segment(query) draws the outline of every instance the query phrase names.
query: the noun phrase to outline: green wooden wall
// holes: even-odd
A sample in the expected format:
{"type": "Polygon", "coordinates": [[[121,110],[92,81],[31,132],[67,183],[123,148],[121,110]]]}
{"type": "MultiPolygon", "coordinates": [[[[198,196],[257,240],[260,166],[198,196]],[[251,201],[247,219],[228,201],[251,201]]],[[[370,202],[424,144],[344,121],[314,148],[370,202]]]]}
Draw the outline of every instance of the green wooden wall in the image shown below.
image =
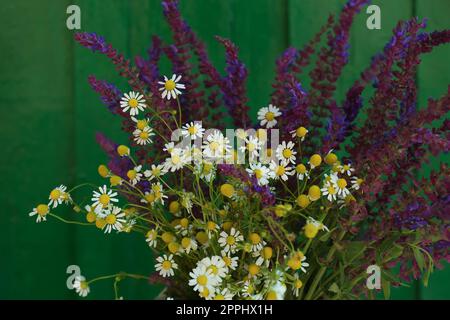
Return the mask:
{"type": "MultiPolygon", "coordinates": [[[[108,112],[88,86],[86,79],[89,73],[116,83],[124,90],[128,89],[106,59],[76,45],[72,39],[73,33],[66,28],[66,9],[69,4],[79,4],[82,14],[82,30],[98,32],[127,56],[144,55],[151,34],[159,34],[168,39],[170,33],[163,19],[159,0],[14,0],[0,4],[0,18],[3,27],[0,31],[0,193],[0,210],[2,226],[0,233],[0,298],[51,299],[75,298],[74,293],[66,289],[66,266],[73,264],[80,265],[84,274],[89,277],[121,271],[146,274],[152,270],[152,258],[142,238],[120,234],[105,236],[93,228],[85,228],[62,224],[53,219],[37,226],[27,214],[35,204],[45,201],[50,189],[59,184],[75,185],[87,181],[100,182],[96,175],[97,164],[107,160],[94,140],[94,133],[101,130],[119,141],[127,141],[118,131],[119,121],[108,112]]],[[[214,63],[223,68],[223,49],[213,39],[214,34],[229,37],[239,45],[242,59],[250,71],[248,87],[253,114],[268,101],[276,57],[289,45],[302,46],[326,20],[328,14],[341,8],[343,1],[333,0],[181,0],[182,13],[206,43],[214,63]]],[[[365,26],[366,13],[361,13],[352,29],[350,62],[340,83],[339,96],[355,80],[372,55],[384,47],[396,22],[414,16],[429,17],[429,30],[450,28],[448,0],[374,0],[382,9],[382,30],[368,31],[365,26]]],[[[450,82],[450,46],[446,46],[423,58],[418,77],[421,105],[430,96],[440,96],[450,82]]],[[[415,283],[411,288],[393,289],[393,298],[449,299],[450,269],[435,272],[431,280],[431,288],[423,288],[415,283]]],[[[161,288],[127,279],[120,287],[124,298],[153,298],[161,288]]],[[[90,298],[113,298],[112,283],[104,282],[93,286],[90,298]]],[[[68,218],[76,214],[67,209],[61,209],[68,218]]],[[[170,73],[166,64],[162,70],[170,73]]]]}

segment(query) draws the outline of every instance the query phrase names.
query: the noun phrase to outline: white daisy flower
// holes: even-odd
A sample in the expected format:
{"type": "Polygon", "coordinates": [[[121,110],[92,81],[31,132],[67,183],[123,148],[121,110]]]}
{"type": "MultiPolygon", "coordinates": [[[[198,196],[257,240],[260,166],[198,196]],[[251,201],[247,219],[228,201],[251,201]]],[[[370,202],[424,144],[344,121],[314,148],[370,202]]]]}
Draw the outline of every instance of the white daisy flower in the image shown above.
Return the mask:
{"type": "Polygon", "coordinates": [[[338,192],[338,189],[335,183],[331,181],[330,182],[326,182],[323,186],[321,190],[322,194],[327,197],[328,201],[333,202],[331,201],[336,201],[338,192]]]}
{"type": "Polygon", "coordinates": [[[287,266],[286,270],[291,269],[295,271],[300,269],[301,270],[305,273],[306,273],[306,269],[309,265],[310,264],[306,262],[306,256],[301,252],[299,251],[295,253],[287,260],[287,266]]]}
{"type": "Polygon", "coordinates": [[[121,99],[120,105],[124,112],[130,111],[130,115],[133,116],[138,115],[139,111],[143,111],[146,106],[145,104],[145,100],[142,94],[132,91],[131,91],[127,94],[126,92],[124,95],[121,99]]]}
{"type": "Polygon", "coordinates": [[[238,263],[239,258],[237,257],[232,257],[230,256],[230,252],[224,252],[222,249],[221,256],[222,254],[222,259],[224,262],[226,267],[232,270],[236,270],[238,263]]]}
{"type": "Polygon", "coordinates": [[[185,137],[190,137],[192,141],[196,139],[196,138],[200,138],[204,135],[205,130],[202,126],[201,122],[191,122],[186,124],[182,127],[182,129],[181,134],[185,137]]]}
{"type": "Polygon", "coordinates": [[[296,154],[297,153],[294,149],[295,144],[291,141],[287,142],[287,143],[284,141],[277,147],[276,152],[276,157],[281,161],[287,163],[292,162],[290,163],[295,164],[296,154]]]}
{"type": "Polygon", "coordinates": [[[175,145],[174,142],[168,142],[170,143],[166,143],[164,146],[163,151],[165,151],[169,153],[173,153],[171,152],[175,149],[175,145]]]}
{"type": "Polygon", "coordinates": [[[151,229],[153,230],[149,230],[146,235],[146,242],[148,243],[149,247],[156,248],[157,244],[157,235],[158,237],[157,230],[155,229],[151,229]]]}
{"type": "Polygon", "coordinates": [[[211,271],[212,275],[218,278],[218,282],[221,282],[223,278],[225,278],[228,272],[228,269],[222,257],[218,256],[211,256],[213,257],[209,257],[203,258],[199,263],[205,265],[206,269],[210,271],[211,271]]]}
{"type": "Polygon", "coordinates": [[[144,176],[150,181],[154,180],[152,179],[157,179],[163,176],[167,171],[164,165],[162,164],[156,165],[152,164],[150,170],[148,170],[144,171],[144,176]]]}
{"type": "Polygon", "coordinates": [[[352,189],[357,190],[359,190],[361,186],[364,181],[364,180],[355,176],[351,178],[352,189]]]}
{"type": "Polygon", "coordinates": [[[251,244],[251,252],[257,252],[261,251],[266,243],[261,236],[257,233],[252,233],[249,235],[249,239],[251,244]]]}
{"type": "Polygon", "coordinates": [[[123,225],[123,224],[126,223],[125,217],[125,213],[118,207],[114,206],[110,209],[105,210],[105,229],[105,233],[111,233],[112,230],[121,231],[122,231],[123,225]]]}
{"type": "Polygon", "coordinates": [[[252,159],[258,157],[259,153],[259,149],[261,148],[261,144],[257,137],[251,136],[248,137],[248,138],[244,140],[245,142],[245,144],[239,148],[243,152],[248,151],[249,159],[252,159]]]}
{"type": "Polygon", "coordinates": [[[134,186],[140,181],[143,175],[140,171],[141,171],[142,167],[142,165],[139,165],[135,167],[127,172],[127,176],[129,179],[131,184],[134,186]]]}
{"type": "Polygon", "coordinates": [[[295,273],[294,275],[294,279],[292,285],[292,291],[294,295],[294,296],[298,297],[299,295],[299,291],[302,287],[303,286],[303,282],[299,279],[298,273],[295,273]]]}
{"type": "Polygon", "coordinates": [[[75,289],[76,293],[78,293],[81,297],[85,297],[89,294],[90,290],[88,283],[85,278],[85,277],[80,275],[75,277],[75,280],[73,284],[73,288],[75,289]]]}
{"type": "Polygon", "coordinates": [[[346,173],[348,176],[351,176],[355,170],[351,165],[352,164],[344,164],[339,167],[340,171],[341,175],[342,174],[346,173]]]}
{"type": "Polygon", "coordinates": [[[208,221],[206,224],[206,228],[205,228],[207,232],[209,240],[210,239],[211,239],[215,233],[216,234],[220,229],[220,228],[218,224],[212,221],[208,221]]]}
{"type": "Polygon", "coordinates": [[[211,160],[215,160],[220,159],[226,156],[229,152],[231,148],[228,138],[223,135],[219,130],[215,130],[208,135],[203,141],[202,150],[203,148],[203,153],[206,158],[210,158],[211,160]]]}
{"type": "Polygon", "coordinates": [[[345,198],[348,194],[349,196],[350,192],[347,188],[347,182],[345,179],[341,178],[335,182],[335,183],[337,190],[338,195],[342,198],[345,198]]]}
{"type": "Polygon", "coordinates": [[[301,164],[299,164],[295,167],[295,171],[299,180],[308,179],[309,177],[309,173],[305,165],[301,164]]]}
{"type": "Polygon", "coordinates": [[[176,99],[178,95],[180,95],[183,93],[178,89],[185,89],[185,85],[180,83],[179,82],[182,76],[180,75],[173,74],[171,79],[168,79],[165,75],[164,77],[164,81],[160,81],[157,83],[163,86],[158,90],[163,92],[162,93],[162,97],[163,99],[167,98],[167,100],[170,100],[171,98],[176,99]]]}
{"type": "Polygon", "coordinates": [[[227,288],[223,288],[222,290],[217,292],[213,299],[216,300],[232,300],[234,296],[234,294],[227,288]]]}
{"type": "Polygon", "coordinates": [[[154,204],[159,203],[164,206],[164,200],[167,199],[167,195],[164,194],[163,185],[159,182],[155,182],[157,183],[152,183],[150,192],[145,192],[144,197],[141,201],[141,202],[145,203],[149,203],[153,206],[154,204]]]}
{"type": "Polygon", "coordinates": [[[276,117],[280,116],[282,114],[281,113],[277,107],[271,104],[270,103],[268,107],[264,107],[259,110],[257,116],[258,116],[258,120],[261,120],[260,123],[261,126],[266,126],[266,128],[273,128],[277,123],[276,117]]]}
{"type": "Polygon", "coordinates": [[[301,126],[297,128],[297,129],[290,132],[292,136],[292,138],[299,138],[302,143],[305,139],[305,137],[309,131],[304,127],[301,126]]]}
{"type": "Polygon", "coordinates": [[[50,192],[49,199],[50,200],[48,205],[53,207],[54,208],[55,208],[60,204],[68,198],[65,196],[67,187],[63,185],[59,185],[61,186],[57,187],[50,192]]]}
{"type": "Polygon", "coordinates": [[[287,181],[289,176],[294,174],[294,171],[292,171],[292,167],[288,166],[288,163],[282,162],[278,164],[273,161],[272,161],[269,168],[270,170],[270,175],[273,179],[278,180],[280,179],[284,181],[287,181]]]}
{"type": "Polygon", "coordinates": [[[168,256],[165,253],[164,255],[159,257],[155,260],[159,263],[155,264],[155,270],[160,272],[158,273],[163,277],[169,277],[174,275],[174,270],[178,269],[178,265],[174,262],[172,254],[168,256]]]}
{"type": "Polygon", "coordinates": [[[263,186],[268,184],[269,183],[270,173],[270,169],[262,164],[260,163],[250,163],[250,168],[245,169],[251,176],[255,176],[259,185],[263,186]]]}
{"type": "Polygon", "coordinates": [[[273,249],[270,247],[264,247],[259,251],[254,253],[253,255],[254,257],[258,257],[256,261],[256,263],[259,267],[260,266],[264,264],[267,268],[268,266],[269,268],[270,260],[272,257],[273,253],[273,249]]]}
{"type": "Polygon", "coordinates": [[[46,221],[46,216],[49,212],[49,206],[45,204],[41,204],[34,208],[33,209],[29,214],[30,217],[37,215],[36,219],[36,223],[40,223],[42,221],[46,221]]]}
{"type": "Polygon", "coordinates": [[[184,237],[181,242],[181,245],[184,250],[185,253],[189,254],[191,250],[193,251],[197,250],[198,246],[196,240],[189,237],[184,237]]]}
{"type": "Polygon", "coordinates": [[[145,145],[151,143],[152,141],[151,137],[155,135],[153,132],[152,128],[151,128],[147,126],[143,129],[138,129],[134,130],[133,134],[134,136],[134,141],[139,145],[145,145]]]}
{"type": "Polygon", "coordinates": [[[219,245],[223,248],[224,253],[230,252],[232,253],[236,252],[237,244],[242,241],[244,239],[240,232],[234,228],[231,228],[230,233],[231,234],[229,234],[224,231],[223,230],[220,234],[220,238],[218,240],[219,245]]]}
{"type": "Polygon", "coordinates": [[[210,292],[208,293],[215,292],[215,287],[218,283],[217,277],[213,275],[211,270],[207,269],[207,267],[203,264],[198,263],[196,267],[189,274],[190,278],[189,282],[189,286],[193,286],[193,290],[202,293],[205,289],[210,292]]]}
{"type": "Polygon", "coordinates": [[[166,158],[165,162],[164,163],[165,170],[168,171],[174,172],[181,169],[184,165],[190,161],[190,159],[188,156],[182,149],[178,148],[173,148],[170,157],[166,158]]]}
{"type": "Polygon", "coordinates": [[[92,202],[93,200],[93,204],[92,206],[96,208],[96,213],[98,214],[104,209],[109,208],[111,204],[119,201],[116,197],[117,197],[118,193],[107,189],[106,185],[102,186],[104,187],[99,187],[99,192],[95,191],[93,192],[93,196],[91,200],[92,202]]]}
{"type": "Polygon", "coordinates": [[[136,129],[143,130],[147,127],[149,126],[150,119],[146,118],[147,119],[138,119],[134,117],[131,117],[132,121],[136,123],[136,129]]]}

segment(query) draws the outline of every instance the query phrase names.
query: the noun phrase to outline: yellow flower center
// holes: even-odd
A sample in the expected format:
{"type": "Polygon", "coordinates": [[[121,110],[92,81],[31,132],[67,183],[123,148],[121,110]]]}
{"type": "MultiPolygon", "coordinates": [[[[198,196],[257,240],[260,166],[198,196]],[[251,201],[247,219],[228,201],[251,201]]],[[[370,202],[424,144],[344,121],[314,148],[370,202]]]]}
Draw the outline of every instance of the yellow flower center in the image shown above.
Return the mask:
{"type": "Polygon", "coordinates": [[[360,185],[365,181],[361,178],[358,178],[355,183],[358,185],[360,185]]]}
{"type": "Polygon", "coordinates": [[[180,203],[176,201],[172,201],[169,206],[169,211],[173,214],[178,213],[180,209],[180,203]]]}
{"type": "Polygon", "coordinates": [[[219,294],[215,296],[214,299],[215,300],[224,300],[225,298],[223,295],[219,294]]]}
{"type": "Polygon", "coordinates": [[[191,239],[186,237],[182,239],[181,243],[182,247],[186,249],[187,248],[191,245],[191,239]]]}
{"type": "Polygon", "coordinates": [[[305,174],[307,170],[305,166],[306,165],[300,164],[299,163],[296,167],[296,172],[299,174],[305,174]]]}
{"type": "Polygon", "coordinates": [[[103,164],[98,167],[98,172],[100,176],[104,178],[108,176],[109,172],[108,168],[104,165],[103,164]]]}
{"type": "Polygon", "coordinates": [[[168,243],[166,244],[173,242],[175,238],[173,234],[169,232],[164,232],[161,236],[162,240],[166,243],[168,243]]]}
{"type": "Polygon", "coordinates": [[[254,276],[255,275],[259,273],[260,269],[260,267],[258,265],[254,264],[250,264],[248,268],[250,275],[254,276]]]}
{"type": "Polygon", "coordinates": [[[145,200],[149,203],[153,203],[155,200],[155,195],[152,193],[147,194],[145,196],[145,200]]]}
{"type": "Polygon", "coordinates": [[[206,286],[208,282],[208,279],[206,275],[201,275],[197,277],[197,283],[202,286],[206,286]]]}
{"type": "Polygon", "coordinates": [[[57,189],[53,189],[55,190],[52,190],[50,194],[50,198],[53,200],[55,200],[59,199],[59,198],[61,195],[61,191],[57,189]]]}
{"type": "Polygon", "coordinates": [[[347,165],[344,165],[343,168],[344,171],[347,171],[351,168],[347,165]]]}
{"type": "Polygon", "coordinates": [[[106,223],[110,225],[111,225],[115,224],[116,220],[117,220],[115,215],[113,214],[109,214],[105,219],[106,223]]]}
{"type": "Polygon", "coordinates": [[[325,162],[329,165],[333,165],[335,162],[336,164],[337,158],[336,154],[332,153],[330,153],[326,155],[324,161],[325,159],[325,162]]]}
{"type": "Polygon", "coordinates": [[[304,127],[300,127],[296,129],[296,133],[297,137],[303,138],[302,137],[306,136],[307,133],[307,129],[304,127]]]}
{"type": "Polygon", "coordinates": [[[188,131],[190,135],[194,135],[196,134],[198,130],[197,127],[193,126],[191,126],[186,130],[188,131]]]}
{"type": "Polygon", "coordinates": [[[282,153],[283,157],[287,159],[291,157],[293,154],[292,150],[288,148],[285,148],[282,153]]]}
{"type": "Polygon", "coordinates": [[[134,180],[136,178],[137,174],[138,173],[134,170],[130,170],[127,172],[127,176],[130,180],[134,180]]]}
{"type": "Polygon", "coordinates": [[[134,108],[136,108],[138,105],[138,100],[134,98],[131,98],[128,102],[129,107],[134,108]]]}
{"type": "Polygon", "coordinates": [[[164,270],[168,270],[171,269],[172,265],[172,263],[170,261],[166,260],[162,262],[162,265],[161,265],[164,270]]]}
{"type": "Polygon", "coordinates": [[[43,216],[44,216],[49,212],[49,208],[48,205],[45,204],[41,204],[37,206],[36,210],[38,214],[38,215],[43,216]]]}
{"type": "Polygon", "coordinates": [[[91,212],[88,212],[86,216],[86,220],[90,223],[94,223],[92,222],[96,221],[96,216],[94,212],[93,211],[89,211],[91,212]]]}
{"type": "Polygon", "coordinates": [[[256,233],[251,233],[249,237],[249,238],[252,243],[252,244],[256,245],[256,244],[260,243],[261,239],[259,235],[256,233]]]}
{"type": "Polygon", "coordinates": [[[218,150],[219,146],[219,143],[215,141],[211,141],[213,142],[210,142],[209,146],[212,151],[214,151],[218,150]]]}
{"type": "Polygon", "coordinates": [[[146,128],[148,124],[147,121],[147,120],[138,120],[136,126],[139,130],[144,130],[145,126],[146,128]]]}
{"type": "Polygon", "coordinates": [[[147,140],[149,137],[149,133],[146,131],[142,131],[139,135],[139,137],[143,140],[147,140]]]}
{"type": "Polygon", "coordinates": [[[209,292],[208,288],[204,288],[204,289],[200,294],[201,297],[205,298],[209,296],[209,292]]]}
{"type": "Polygon", "coordinates": [[[174,254],[178,252],[180,248],[180,245],[179,244],[175,242],[172,242],[168,244],[168,248],[171,253],[174,254]]]}
{"type": "Polygon", "coordinates": [[[174,165],[178,165],[181,161],[181,158],[177,155],[172,155],[171,157],[171,161],[174,165]]]}
{"type": "Polygon", "coordinates": [[[210,270],[212,274],[217,275],[219,270],[217,267],[218,266],[212,265],[211,265],[206,269],[209,270],[210,270]]]}
{"type": "Polygon", "coordinates": [[[110,199],[109,195],[105,194],[101,194],[99,198],[99,202],[105,207],[106,206],[110,203],[110,199]]]}
{"type": "Polygon", "coordinates": [[[273,249],[270,247],[264,247],[263,252],[262,250],[262,255],[264,259],[268,260],[272,257],[273,253],[273,249]]]}
{"type": "Polygon", "coordinates": [[[157,234],[156,230],[151,230],[147,232],[146,237],[151,240],[155,240],[157,235],[157,234]]]}
{"type": "Polygon", "coordinates": [[[285,170],[286,171],[284,167],[279,165],[278,167],[277,165],[276,174],[277,176],[281,176],[285,174],[285,170]]]}
{"type": "Polygon", "coordinates": [[[254,151],[256,149],[256,145],[254,143],[250,142],[247,144],[247,150],[250,152],[254,151]]]}
{"type": "Polygon", "coordinates": [[[176,85],[175,81],[174,81],[170,79],[165,82],[165,88],[167,91],[171,91],[175,89],[176,85]]]}
{"type": "Polygon", "coordinates": [[[255,169],[254,172],[255,175],[258,180],[262,178],[263,177],[263,173],[261,169],[255,169]]]}
{"type": "Polygon", "coordinates": [[[211,231],[212,231],[216,229],[216,223],[212,222],[213,221],[208,221],[207,224],[207,229],[211,231]]]}
{"type": "Polygon", "coordinates": [[[101,218],[97,218],[95,224],[98,229],[103,229],[103,228],[106,224],[106,223],[105,219],[101,218]]]}
{"type": "Polygon", "coordinates": [[[341,178],[342,179],[338,179],[337,184],[340,189],[344,189],[347,185],[347,181],[346,180],[341,178]]]}
{"type": "Polygon", "coordinates": [[[236,241],[234,237],[230,235],[231,236],[227,236],[226,241],[227,244],[230,245],[234,245],[236,241]]]}
{"type": "Polygon", "coordinates": [[[298,279],[294,282],[294,286],[296,289],[300,289],[303,285],[302,281],[298,279]]]}
{"type": "Polygon", "coordinates": [[[88,288],[88,284],[87,281],[81,281],[80,283],[80,287],[82,290],[86,290],[88,288]]]}
{"type": "Polygon", "coordinates": [[[265,115],[265,119],[268,121],[270,121],[274,120],[275,116],[274,113],[269,111],[269,113],[268,111],[265,115]]]}
{"type": "Polygon", "coordinates": [[[202,244],[204,244],[208,241],[208,237],[206,233],[202,231],[201,231],[197,233],[196,237],[197,241],[198,241],[202,244]]]}
{"type": "Polygon", "coordinates": [[[223,258],[222,256],[223,262],[224,260],[226,266],[229,267],[231,266],[232,260],[230,257],[226,256],[224,256],[223,258]]]}
{"type": "Polygon", "coordinates": [[[117,151],[120,156],[128,155],[130,151],[128,147],[123,145],[121,145],[117,147],[117,151]]]}
{"type": "Polygon", "coordinates": [[[278,299],[277,295],[275,291],[272,290],[268,292],[266,296],[266,300],[278,300],[278,299]]]}
{"type": "Polygon", "coordinates": [[[328,189],[328,193],[332,195],[336,194],[336,189],[331,185],[326,189],[328,189]]]}
{"type": "Polygon", "coordinates": [[[189,220],[186,218],[182,218],[180,221],[180,223],[181,227],[186,228],[187,228],[189,224],[189,220]]]}

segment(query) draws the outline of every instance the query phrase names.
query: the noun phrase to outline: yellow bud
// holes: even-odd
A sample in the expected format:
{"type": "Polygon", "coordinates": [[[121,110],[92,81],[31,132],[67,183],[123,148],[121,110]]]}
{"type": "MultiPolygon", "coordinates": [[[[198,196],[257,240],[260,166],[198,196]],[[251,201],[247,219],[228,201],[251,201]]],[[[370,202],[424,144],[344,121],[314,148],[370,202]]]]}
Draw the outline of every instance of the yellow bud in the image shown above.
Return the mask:
{"type": "Polygon", "coordinates": [[[172,242],[168,244],[168,248],[171,253],[174,254],[178,252],[180,247],[178,243],[174,242],[172,242]]]}
{"type": "Polygon", "coordinates": [[[106,224],[106,220],[102,218],[98,218],[97,216],[96,221],[95,223],[97,228],[102,229],[103,229],[106,224]]]}
{"type": "Polygon", "coordinates": [[[315,154],[310,157],[310,162],[311,168],[317,167],[321,165],[322,160],[321,156],[319,154],[315,154]]]}
{"type": "Polygon", "coordinates": [[[169,205],[169,209],[170,213],[175,214],[179,212],[180,210],[180,203],[177,201],[172,201],[169,205]]]}
{"type": "Polygon", "coordinates": [[[227,232],[229,232],[233,225],[233,222],[231,221],[226,221],[228,222],[224,222],[222,225],[222,228],[227,232]]]}
{"type": "Polygon", "coordinates": [[[296,201],[298,205],[302,208],[306,208],[310,203],[309,197],[303,194],[298,196],[296,201]]]}
{"type": "Polygon", "coordinates": [[[268,292],[266,296],[266,300],[278,300],[278,297],[275,291],[272,290],[268,292]]]}
{"type": "Polygon", "coordinates": [[[164,232],[161,236],[162,240],[167,244],[168,244],[174,241],[175,239],[174,235],[172,233],[168,232],[164,232]]]}
{"type": "Polygon", "coordinates": [[[98,172],[101,177],[105,178],[109,175],[109,171],[106,165],[101,164],[98,168],[98,172]]]}
{"type": "Polygon", "coordinates": [[[321,193],[320,188],[316,185],[314,185],[310,187],[308,193],[309,198],[311,201],[315,201],[319,199],[321,195],[321,193]]]}
{"type": "Polygon", "coordinates": [[[179,221],[181,222],[179,223],[181,227],[186,228],[187,228],[189,224],[189,220],[187,218],[183,218],[179,221]]]}
{"type": "Polygon", "coordinates": [[[93,211],[89,211],[91,212],[88,212],[86,216],[86,220],[90,223],[92,223],[96,221],[96,216],[94,212],[93,211]]]}
{"type": "Polygon", "coordinates": [[[329,164],[327,165],[332,165],[336,162],[338,158],[337,158],[336,154],[330,152],[330,153],[327,154],[324,159],[325,161],[325,163],[329,164]]]}
{"type": "Polygon", "coordinates": [[[297,137],[303,138],[304,137],[305,137],[308,131],[306,128],[301,126],[296,129],[296,133],[297,137]]]}
{"type": "Polygon", "coordinates": [[[116,186],[121,184],[122,182],[122,178],[116,175],[114,175],[110,177],[110,182],[111,186],[116,186]]]}
{"type": "Polygon", "coordinates": [[[271,259],[271,258],[273,254],[273,249],[270,247],[264,247],[262,253],[263,258],[267,260],[271,259]]]}
{"type": "Polygon", "coordinates": [[[306,237],[310,239],[315,238],[317,234],[319,230],[319,229],[315,224],[311,223],[307,223],[304,228],[304,232],[306,237]]]}
{"type": "Polygon", "coordinates": [[[229,198],[230,198],[234,195],[235,191],[234,187],[230,184],[223,184],[220,188],[220,190],[221,194],[229,198]]]}
{"type": "Polygon", "coordinates": [[[127,146],[123,145],[120,145],[117,147],[117,151],[120,156],[128,156],[130,154],[130,150],[127,146]]]}
{"type": "Polygon", "coordinates": [[[204,244],[208,242],[208,237],[206,233],[207,232],[201,231],[196,234],[196,239],[199,243],[204,244]]]}
{"type": "Polygon", "coordinates": [[[260,267],[258,265],[254,264],[250,264],[248,268],[249,273],[253,276],[259,273],[260,269],[260,267]]]}

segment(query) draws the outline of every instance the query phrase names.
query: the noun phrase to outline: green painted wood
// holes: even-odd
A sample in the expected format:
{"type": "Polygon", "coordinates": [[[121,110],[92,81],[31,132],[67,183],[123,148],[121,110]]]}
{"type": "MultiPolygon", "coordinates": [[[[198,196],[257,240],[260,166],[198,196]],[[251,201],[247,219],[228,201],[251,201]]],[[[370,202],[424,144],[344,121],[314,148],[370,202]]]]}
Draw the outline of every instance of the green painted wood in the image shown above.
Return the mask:
{"type": "MultiPolygon", "coordinates": [[[[72,240],[74,228],[57,222],[50,218],[48,223],[37,224],[28,215],[34,205],[46,203],[50,190],[61,183],[72,184],[73,178],[71,169],[74,152],[73,145],[73,85],[71,53],[71,40],[65,28],[65,1],[43,0],[39,4],[24,0],[2,3],[0,14],[5,27],[0,34],[0,40],[2,44],[0,66],[1,73],[0,80],[0,141],[3,151],[0,168],[0,200],[2,207],[0,214],[4,225],[0,234],[0,249],[2,253],[0,260],[0,272],[2,276],[0,283],[0,299],[15,299],[19,298],[34,299],[63,299],[69,297],[65,284],[65,272],[68,262],[72,260],[74,251],[72,240]]],[[[70,208],[60,208],[59,213],[70,212],[70,208]]]]}

